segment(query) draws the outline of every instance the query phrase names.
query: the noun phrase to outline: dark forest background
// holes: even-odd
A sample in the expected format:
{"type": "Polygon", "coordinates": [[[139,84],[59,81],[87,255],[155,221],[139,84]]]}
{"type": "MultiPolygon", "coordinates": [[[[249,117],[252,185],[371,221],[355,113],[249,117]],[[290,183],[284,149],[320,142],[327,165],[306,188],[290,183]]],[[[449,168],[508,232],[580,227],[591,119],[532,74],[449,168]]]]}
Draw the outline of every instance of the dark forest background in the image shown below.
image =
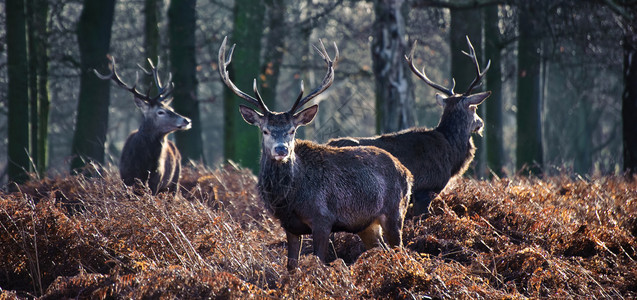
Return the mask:
{"type": "Polygon", "coordinates": [[[419,41],[414,60],[435,81],[449,87],[454,77],[459,91],[464,91],[475,75],[471,60],[460,51],[468,51],[465,36],[470,37],[484,67],[489,59],[492,64],[482,89],[492,91],[492,95],[480,108],[479,114],[486,122],[484,137],[474,137],[479,150],[470,174],[479,178],[525,174],[575,173],[585,175],[630,174],[637,172],[637,61],[633,58],[637,51],[637,1],[627,0],[423,0],[385,0],[363,1],[329,0],[171,0],[102,0],[5,0],[0,6],[0,182],[23,181],[31,174],[50,176],[76,170],[90,162],[116,164],[126,136],[138,126],[141,117],[129,93],[97,78],[91,69],[106,72],[109,54],[117,59],[120,74],[129,82],[134,82],[138,64],[145,65],[147,57],[160,57],[162,75],[172,71],[175,87],[173,108],[193,120],[193,129],[173,135],[186,162],[216,166],[229,160],[253,169],[257,167],[260,144],[257,130],[244,123],[237,110],[240,102],[218,79],[217,51],[225,35],[236,45],[230,76],[240,89],[250,92],[253,78],[257,78],[264,100],[274,110],[287,110],[296,97],[302,79],[308,91],[319,85],[326,68],[312,47],[322,39],[333,54],[332,43],[338,44],[340,55],[333,86],[313,101],[320,103],[319,117],[300,132],[300,137],[321,142],[340,136],[367,136],[414,126],[435,127],[441,114],[432,89],[413,76],[404,59],[414,41],[419,41]]]}

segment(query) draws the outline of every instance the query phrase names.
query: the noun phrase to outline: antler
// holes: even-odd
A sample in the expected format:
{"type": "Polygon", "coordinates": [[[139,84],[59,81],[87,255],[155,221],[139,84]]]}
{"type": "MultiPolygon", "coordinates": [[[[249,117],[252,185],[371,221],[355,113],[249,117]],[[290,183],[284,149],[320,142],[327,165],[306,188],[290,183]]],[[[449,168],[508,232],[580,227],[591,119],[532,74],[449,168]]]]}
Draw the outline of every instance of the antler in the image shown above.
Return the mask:
{"type": "Polygon", "coordinates": [[[334,64],[338,61],[339,57],[339,51],[335,42],[334,44],[335,54],[334,60],[331,60],[323,43],[321,39],[320,42],[321,49],[313,45],[313,46],[326,63],[328,68],[327,72],[320,86],[313,90],[306,96],[302,98],[304,92],[304,88],[303,81],[301,81],[300,93],[291,109],[290,109],[289,113],[293,114],[301,107],[309,101],[317,96],[330,87],[333,82],[334,78],[334,64]]]}
{"type": "Polygon", "coordinates": [[[152,100],[156,100],[160,102],[165,100],[172,92],[174,87],[172,80],[172,73],[169,72],[167,81],[167,85],[162,85],[161,80],[159,76],[158,71],[160,64],[160,60],[158,56],[157,65],[156,67],[150,58],[147,59],[151,68],[150,72],[138,64],[138,67],[146,74],[153,77],[158,93],[152,100]]]}
{"type": "Polygon", "coordinates": [[[471,58],[476,68],[476,77],[473,81],[469,86],[467,90],[463,95],[468,96],[472,90],[481,85],[482,83],[480,82],[490,67],[491,60],[489,60],[485,69],[481,73],[480,68],[474,48],[470,41],[469,36],[465,36],[469,46],[470,52],[469,54],[462,50],[462,54],[463,53],[471,58]]]}
{"type": "Polygon", "coordinates": [[[226,61],[226,49],[227,37],[225,37],[219,50],[218,58],[219,68],[220,75],[223,81],[236,95],[251,103],[256,105],[263,113],[270,112],[270,111],[265,104],[262,99],[258,91],[256,79],[254,79],[253,84],[253,88],[256,98],[252,97],[238,89],[232,81],[230,80],[229,75],[227,68],[230,63],[231,63],[233,51],[234,51],[235,45],[233,45],[229,52],[226,61]]]}
{"type": "Polygon", "coordinates": [[[109,57],[110,65],[110,73],[105,75],[100,73],[95,69],[93,70],[97,77],[104,80],[112,80],[122,88],[132,93],[137,98],[149,102],[160,102],[165,100],[172,92],[174,85],[171,81],[172,76],[169,72],[168,85],[166,86],[162,86],[157,69],[159,66],[159,57],[157,67],[155,67],[150,59],[148,59],[151,67],[151,73],[139,65],[138,65],[146,75],[152,75],[158,90],[158,94],[154,97],[150,98],[150,87],[145,95],[143,94],[136,89],[139,77],[139,75],[136,71],[136,78],[135,83],[132,87],[122,81],[116,69],[115,57],[109,57]]]}
{"type": "Polygon", "coordinates": [[[424,66],[423,67],[422,72],[418,70],[413,61],[413,57],[417,46],[417,41],[415,41],[410,52],[409,56],[404,56],[409,63],[411,70],[421,79],[427,84],[441,92],[442,92],[448,96],[451,96],[455,94],[454,92],[455,84],[455,79],[452,78],[452,88],[448,89],[441,85],[437,84],[431,80],[426,76],[424,66]]]}

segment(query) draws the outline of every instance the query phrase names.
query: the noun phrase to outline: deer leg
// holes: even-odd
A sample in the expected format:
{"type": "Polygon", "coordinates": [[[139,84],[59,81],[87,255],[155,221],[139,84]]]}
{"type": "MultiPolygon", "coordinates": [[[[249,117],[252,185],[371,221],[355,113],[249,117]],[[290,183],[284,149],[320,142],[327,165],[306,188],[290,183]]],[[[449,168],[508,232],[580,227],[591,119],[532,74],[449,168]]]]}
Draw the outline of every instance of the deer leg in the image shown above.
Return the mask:
{"type": "Polygon", "coordinates": [[[362,231],[361,231],[356,234],[360,237],[364,244],[366,249],[368,250],[375,247],[382,247],[384,243],[382,239],[382,229],[377,219],[366,228],[362,231]]]}
{"type": "Polygon", "coordinates": [[[385,240],[389,245],[391,247],[402,247],[402,229],[404,220],[402,216],[398,210],[395,213],[383,219],[381,225],[383,229],[383,233],[385,240]]]}
{"type": "Polygon", "coordinates": [[[287,269],[290,271],[295,269],[298,265],[298,260],[300,256],[300,253],[302,242],[301,236],[292,233],[286,230],[286,234],[288,243],[288,256],[287,269]]]}
{"type": "Polygon", "coordinates": [[[328,229],[320,228],[314,228],[312,233],[313,237],[313,250],[315,255],[323,262],[325,262],[326,255],[329,243],[329,239],[330,231],[328,227],[328,229]]]}

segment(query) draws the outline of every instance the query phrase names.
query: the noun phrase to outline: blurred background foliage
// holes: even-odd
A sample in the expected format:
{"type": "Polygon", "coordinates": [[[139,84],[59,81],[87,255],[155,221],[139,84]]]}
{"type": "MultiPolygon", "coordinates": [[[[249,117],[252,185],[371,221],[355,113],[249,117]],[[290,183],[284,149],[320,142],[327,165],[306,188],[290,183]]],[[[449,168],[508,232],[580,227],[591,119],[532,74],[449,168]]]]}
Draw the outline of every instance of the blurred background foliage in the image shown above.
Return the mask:
{"type": "Polygon", "coordinates": [[[117,163],[126,136],[138,127],[140,117],[129,93],[103,81],[108,92],[86,86],[93,69],[106,70],[106,57],[98,56],[93,66],[82,58],[106,53],[117,58],[119,72],[129,83],[134,81],[137,64],[144,65],[147,57],[159,56],[164,74],[172,71],[176,85],[174,107],[194,120],[194,128],[175,137],[186,161],[216,166],[231,160],[253,169],[257,168],[260,145],[257,130],[245,124],[238,113],[236,100],[219,79],[217,60],[219,46],[225,36],[237,44],[230,72],[239,88],[251,94],[252,80],[256,77],[266,102],[273,110],[286,111],[297,96],[301,79],[308,91],[319,85],[326,67],[312,47],[322,39],[333,56],[333,42],[341,50],[333,86],[313,101],[321,104],[318,117],[300,132],[300,137],[321,142],[340,136],[368,136],[415,126],[435,127],[441,114],[432,89],[411,74],[403,57],[418,40],[415,63],[435,81],[450,87],[452,77],[458,81],[457,92],[463,92],[476,71],[461,51],[469,51],[464,37],[469,35],[484,66],[491,59],[490,74],[482,88],[494,92],[478,112],[487,123],[484,138],[474,137],[479,149],[471,175],[482,178],[520,173],[550,174],[570,171],[581,174],[629,174],[637,167],[637,116],[637,93],[630,90],[637,85],[630,70],[637,67],[629,57],[635,53],[635,1],[529,0],[422,1],[398,0],[349,1],[345,0],[188,0],[106,1],[113,7],[112,20],[82,22],[81,14],[88,14],[90,0],[8,0],[0,6],[0,167],[2,182],[21,179],[20,171],[38,171],[40,175],[65,173],[91,160],[100,163],[117,163]],[[98,42],[83,55],[79,46],[80,34],[89,31],[98,42]],[[28,83],[19,82],[10,74],[26,68],[28,83]],[[79,127],[83,129],[98,123],[105,131],[95,130],[78,136],[79,127]],[[90,26],[107,28],[111,38],[98,30],[87,30],[90,26]],[[73,146],[92,142],[98,149],[73,146]],[[89,90],[88,97],[81,100],[81,89],[89,90]],[[93,110],[81,113],[81,103],[93,110]],[[98,116],[106,108],[108,119],[98,116]],[[15,93],[28,86],[29,93],[15,93]],[[22,19],[11,11],[24,12],[22,19]]]}

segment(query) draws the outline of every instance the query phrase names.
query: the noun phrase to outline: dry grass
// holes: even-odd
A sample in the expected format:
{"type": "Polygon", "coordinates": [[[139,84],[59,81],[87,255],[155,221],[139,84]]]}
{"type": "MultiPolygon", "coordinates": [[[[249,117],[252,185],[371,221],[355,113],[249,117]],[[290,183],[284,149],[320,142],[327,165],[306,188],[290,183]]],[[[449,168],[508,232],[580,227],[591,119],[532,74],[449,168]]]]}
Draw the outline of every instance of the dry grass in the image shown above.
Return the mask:
{"type": "MultiPolygon", "coordinates": [[[[124,187],[114,169],[95,171],[92,177],[77,176],[33,181],[19,187],[19,191],[0,193],[0,298],[76,298],[83,299],[130,298],[291,298],[295,299],[314,298],[387,298],[420,299],[425,297],[469,299],[536,298],[636,298],[637,291],[637,184],[613,177],[586,180],[556,177],[543,180],[519,178],[492,181],[458,180],[433,202],[430,216],[407,220],[404,233],[405,248],[388,251],[377,249],[365,252],[357,236],[345,233],[335,234],[331,262],[325,266],[313,255],[302,255],[298,270],[289,274],[285,269],[285,236],[277,221],[268,216],[256,194],[256,179],[247,171],[227,166],[218,170],[186,169],[183,175],[181,196],[175,198],[162,194],[156,197],[124,187]]],[[[312,253],[306,240],[303,254],[312,253]]]]}

